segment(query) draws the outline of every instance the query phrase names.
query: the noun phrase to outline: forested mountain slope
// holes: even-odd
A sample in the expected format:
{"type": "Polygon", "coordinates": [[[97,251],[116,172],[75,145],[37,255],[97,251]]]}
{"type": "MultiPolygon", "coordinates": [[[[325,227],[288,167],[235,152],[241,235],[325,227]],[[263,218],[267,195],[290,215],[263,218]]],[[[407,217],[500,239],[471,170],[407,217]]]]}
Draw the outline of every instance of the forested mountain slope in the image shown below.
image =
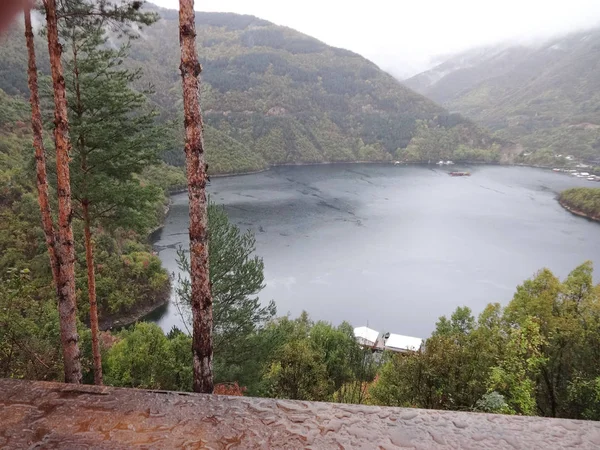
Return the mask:
{"type": "MultiPolygon", "coordinates": [[[[10,294],[29,295],[40,303],[52,296],[51,276],[44,236],[40,224],[40,214],[35,187],[35,172],[29,106],[24,100],[9,96],[0,88],[0,295],[7,302],[11,298],[4,290],[12,277],[26,274],[27,284],[19,285],[19,289],[29,288],[26,294],[13,287],[10,294]]],[[[121,229],[115,233],[99,232],[96,243],[97,253],[97,279],[98,305],[102,323],[111,324],[112,318],[124,316],[134,310],[158,304],[167,298],[170,286],[168,274],[161,266],[159,258],[151,253],[144,233],[121,229]]],[[[83,231],[80,221],[74,220],[74,227],[77,255],[76,267],[77,271],[76,281],[79,294],[84,299],[77,305],[81,320],[86,320],[89,308],[85,295],[87,283],[83,245],[83,231]]],[[[163,209],[162,198],[155,203],[156,217],[145,217],[151,227],[157,225],[162,218],[163,209]]],[[[49,152],[50,163],[48,169],[52,181],[55,177],[52,152],[49,152]]],[[[169,171],[163,168],[159,182],[168,182],[169,171]]],[[[0,324],[6,319],[6,309],[0,316],[0,324]]],[[[56,203],[50,206],[56,211],[56,203]]],[[[53,306],[52,315],[56,312],[53,306]]]]}
{"type": "MultiPolygon", "coordinates": [[[[499,144],[484,131],[459,115],[451,114],[430,100],[410,90],[366,59],[349,51],[328,46],[313,38],[254,17],[225,13],[197,13],[198,40],[203,82],[202,104],[206,126],[206,137],[210,171],[223,173],[256,170],[275,164],[351,161],[382,161],[396,159],[419,161],[448,156],[458,147],[475,149],[470,155],[480,155],[482,149],[491,151],[486,156],[489,160],[500,159],[499,144]],[[408,153],[404,152],[416,135],[423,141],[437,141],[448,130],[452,150],[439,155],[435,144],[424,150],[413,144],[408,153]]],[[[164,119],[180,119],[181,105],[177,11],[149,6],[160,14],[162,20],[142,31],[141,37],[133,42],[129,58],[125,63],[142,69],[144,83],[153,85],[156,92],[152,98],[164,119]]],[[[25,58],[20,46],[22,31],[16,28],[0,48],[0,74],[5,75],[0,88],[13,95],[26,93],[25,58]]],[[[181,164],[183,155],[180,148],[174,148],[164,156],[171,164],[181,164]]]]}
{"type": "Polygon", "coordinates": [[[521,142],[527,150],[544,151],[548,154],[572,154],[591,162],[600,161],[600,27],[547,41],[541,44],[526,46],[499,46],[472,50],[449,58],[432,69],[404,81],[404,84],[440,103],[451,111],[456,111],[497,132],[497,136],[521,142]]]}

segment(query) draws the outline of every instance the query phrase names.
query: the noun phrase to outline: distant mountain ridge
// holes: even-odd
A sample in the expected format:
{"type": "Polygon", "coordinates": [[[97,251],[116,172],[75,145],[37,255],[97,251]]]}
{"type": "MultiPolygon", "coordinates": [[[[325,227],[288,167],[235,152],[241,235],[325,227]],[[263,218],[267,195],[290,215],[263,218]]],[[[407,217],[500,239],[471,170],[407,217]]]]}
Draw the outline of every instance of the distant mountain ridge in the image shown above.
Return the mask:
{"type": "MultiPolygon", "coordinates": [[[[206,139],[210,171],[224,173],[258,170],[276,164],[394,160],[428,161],[443,156],[432,145],[426,152],[415,146],[417,134],[421,142],[434,135],[437,140],[448,131],[452,135],[450,148],[472,148],[478,150],[467,154],[476,156],[493,148],[493,159],[500,158],[499,141],[464,117],[449,112],[432,101],[406,87],[371,62],[353,52],[329,46],[311,37],[252,16],[229,13],[198,13],[196,15],[199,57],[203,67],[202,105],[206,126],[206,139]]],[[[181,103],[179,65],[178,12],[148,5],[162,16],[156,24],[142,30],[140,38],[132,42],[130,57],[125,63],[143,70],[143,82],[154,86],[156,93],[151,97],[164,119],[181,118],[181,103]]],[[[26,64],[22,30],[16,29],[0,47],[0,74],[7,75],[0,83],[0,88],[14,95],[26,95],[26,64]]],[[[182,164],[182,149],[175,148],[165,156],[171,164],[182,164]]],[[[43,55],[40,59],[40,69],[44,71],[45,64],[43,55]]]]}
{"type": "Polygon", "coordinates": [[[541,44],[529,46],[505,45],[476,49],[451,57],[429,70],[403,81],[405,85],[441,104],[451,111],[460,113],[496,132],[499,137],[520,142],[529,150],[551,154],[573,154],[592,162],[600,160],[600,27],[551,39],[541,44]]]}

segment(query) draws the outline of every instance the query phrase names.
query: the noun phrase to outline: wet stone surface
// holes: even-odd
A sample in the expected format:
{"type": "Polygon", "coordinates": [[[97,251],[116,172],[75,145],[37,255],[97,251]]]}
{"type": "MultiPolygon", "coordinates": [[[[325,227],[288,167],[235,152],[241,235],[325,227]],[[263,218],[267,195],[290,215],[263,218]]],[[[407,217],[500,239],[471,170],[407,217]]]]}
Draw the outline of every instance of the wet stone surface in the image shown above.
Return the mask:
{"type": "Polygon", "coordinates": [[[397,448],[418,449],[438,448],[443,449],[600,449],[600,422],[596,422],[379,407],[175,393],[9,380],[0,380],[0,448],[74,449],[99,448],[116,449],[136,447],[140,448],[229,449],[237,448],[292,449],[303,448],[322,449],[393,449],[397,448]]]}

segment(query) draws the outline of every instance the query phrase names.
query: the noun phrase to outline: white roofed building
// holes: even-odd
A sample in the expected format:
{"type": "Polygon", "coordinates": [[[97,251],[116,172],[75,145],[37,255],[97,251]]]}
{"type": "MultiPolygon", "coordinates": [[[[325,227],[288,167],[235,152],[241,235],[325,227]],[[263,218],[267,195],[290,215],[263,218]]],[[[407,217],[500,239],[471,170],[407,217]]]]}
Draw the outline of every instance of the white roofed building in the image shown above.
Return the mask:
{"type": "Polygon", "coordinates": [[[384,348],[391,351],[403,353],[408,352],[414,352],[419,351],[422,345],[423,341],[421,338],[413,337],[390,333],[386,340],[385,338],[384,348]]]}
{"type": "Polygon", "coordinates": [[[354,328],[354,335],[358,343],[365,346],[374,347],[376,344],[380,333],[377,331],[369,328],[365,326],[361,327],[354,328]]]}
{"type": "Polygon", "coordinates": [[[356,340],[359,345],[372,348],[374,351],[381,352],[385,350],[401,353],[415,352],[420,351],[424,342],[422,338],[413,337],[390,333],[381,333],[365,326],[354,328],[354,335],[356,340]]]}

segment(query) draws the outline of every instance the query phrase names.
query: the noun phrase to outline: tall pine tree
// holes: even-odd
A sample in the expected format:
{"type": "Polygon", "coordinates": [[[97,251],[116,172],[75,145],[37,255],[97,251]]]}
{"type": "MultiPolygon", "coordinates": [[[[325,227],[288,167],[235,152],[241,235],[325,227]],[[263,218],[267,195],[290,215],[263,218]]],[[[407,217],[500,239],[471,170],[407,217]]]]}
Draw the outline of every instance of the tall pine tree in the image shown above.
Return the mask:
{"type": "Polygon", "coordinates": [[[212,393],[214,388],[213,381],[213,310],[209,271],[207,200],[206,194],[207,168],[205,162],[203,136],[203,126],[199,100],[199,78],[201,67],[197,59],[194,4],[194,0],[180,0],[179,23],[181,55],[180,69],[182,77],[184,112],[186,171],[188,186],[190,224],[189,228],[190,246],[190,268],[193,341],[193,388],[194,392],[212,393]]]}
{"type": "Polygon", "coordinates": [[[54,138],[56,150],[56,170],[58,205],[58,227],[56,252],[58,271],[58,303],[61,341],[63,349],[63,358],[65,377],[65,382],[72,383],[81,383],[82,379],[79,344],[79,337],[76,326],[75,262],[74,242],[73,237],[69,156],[71,148],[67,110],[65,83],[61,58],[63,46],[59,43],[57,9],[56,0],[45,0],[44,7],[46,15],[47,37],[53,89],[54,105],[54,138]]]}
{"type": "Polygon", "coordinates": [[[100,352],[93,236],[95,227],[115,228],[121,226],[146,232],[149,224],[144,221],[153,215],[152,210],[161,193],[156,187],[142,184],[136,176],[147,166],[157,162],[163,135],[155,125],[153,112],[147,108],[145,92],[136,92],[131,86],[140,76],[139,72],[123,68],[123,62],[127,55],[127,44],[122,45],[117,51],[107,43],[107,31],[119,27],[121,31],[133,22],[151,23],[155,17],[151,14],[145,15],[138,13],[139,3],[123,4],[120,9],[104,9],[100,15],[89,2],[73,0],[65,3],[61,33],[67,49],[66,72],[71,137],[73,142],[71,179],[75,217],[83,221],[87,274],[87,284],[95,384],[102,384],[102,369],[100,352]]]}
{"type": "Polygon", "coordinates": [[[55,287],[59,285],[58,263],[56,257],[56,235],[50,206],[47,170],[46,155],[43,139],[43,129],[38,86],[38,73],[30,8],[27,4],[24,11],[25,34],[28,57],[28,85],[30,92],[31,118],[36,165],[36,181],[38,193],[38,199],[41,215],[42,226],[45,236],[55,287]]]}

